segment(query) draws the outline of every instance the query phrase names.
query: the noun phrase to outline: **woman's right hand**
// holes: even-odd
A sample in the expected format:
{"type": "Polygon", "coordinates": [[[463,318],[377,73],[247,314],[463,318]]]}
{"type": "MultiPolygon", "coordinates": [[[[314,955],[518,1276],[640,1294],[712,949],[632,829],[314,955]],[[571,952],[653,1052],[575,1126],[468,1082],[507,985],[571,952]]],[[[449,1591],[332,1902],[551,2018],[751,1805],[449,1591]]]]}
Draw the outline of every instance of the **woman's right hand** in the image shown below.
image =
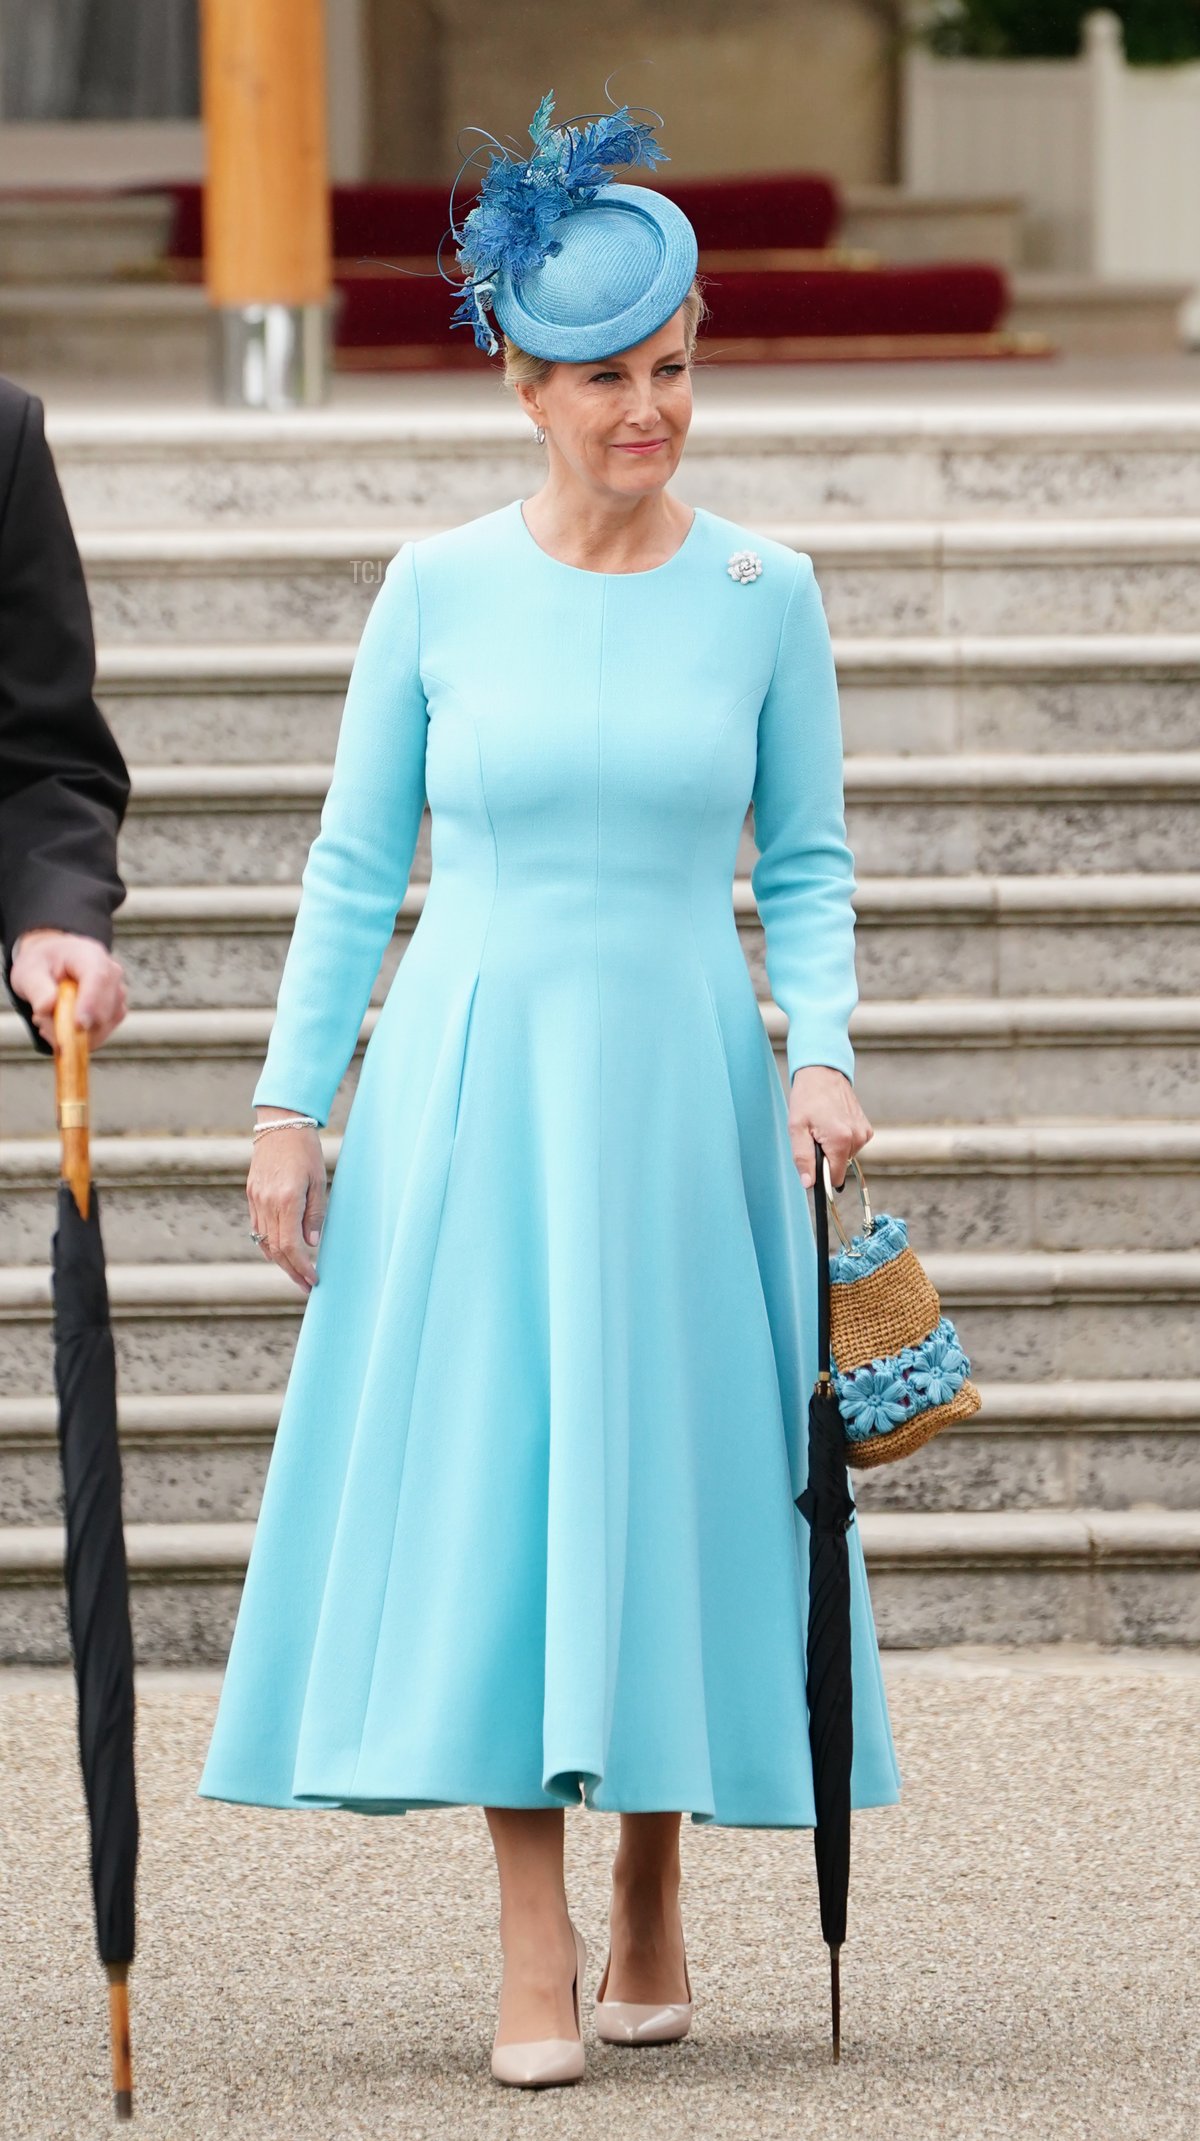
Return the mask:
{"type": "MultiPolygon", "coordinates": [[[[246,1187],[252,1229],[264,1237],[259,1246],[263,1255],[280,1266],[308,1294],[319,1277],[314,1256],[324,1219],[326,1196],[326,1170],[319,1132],[313,1127],[303,1125],[277,1130],[255,1141],[246,1187]]],[[[256,1122],[278,1119],[299,1111],[260,1106],[256,1111],[256,1122]]]]}

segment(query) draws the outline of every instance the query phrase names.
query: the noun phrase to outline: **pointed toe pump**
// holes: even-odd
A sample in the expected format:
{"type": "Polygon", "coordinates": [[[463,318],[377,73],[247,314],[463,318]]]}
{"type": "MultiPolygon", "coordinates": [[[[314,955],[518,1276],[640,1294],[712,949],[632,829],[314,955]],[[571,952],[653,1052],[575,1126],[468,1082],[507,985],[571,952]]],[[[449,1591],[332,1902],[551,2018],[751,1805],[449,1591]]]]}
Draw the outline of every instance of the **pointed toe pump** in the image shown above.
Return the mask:
{"type": "Polygon", "coordinates": [[[517,2086],[536,2087],[572,2082],[582,2077],[585,2063],[581,2018],[581,1993],[587,1962],[586,1941],[571,1921],[576,1951],[576,1969],[572,1990],[577,2037],[518,2041],[500,2045],[493,2041],[491,2068],[496,2080],[517,2086]]]}
{"type": "Polygon", "coordinates": [[[608,1979],[611,1957],[611,1949],[598,1987],[594,2005],[594,2020],[597,2036],[606,2042],[635,2045],[663,2043],[683,2038],[690,2028],[694,2007],[690,1978],[685,1957],[684,1973],[688,1999],[680,2003],[642,2003],[604,1999],[603,1992],[608,1979]]]}

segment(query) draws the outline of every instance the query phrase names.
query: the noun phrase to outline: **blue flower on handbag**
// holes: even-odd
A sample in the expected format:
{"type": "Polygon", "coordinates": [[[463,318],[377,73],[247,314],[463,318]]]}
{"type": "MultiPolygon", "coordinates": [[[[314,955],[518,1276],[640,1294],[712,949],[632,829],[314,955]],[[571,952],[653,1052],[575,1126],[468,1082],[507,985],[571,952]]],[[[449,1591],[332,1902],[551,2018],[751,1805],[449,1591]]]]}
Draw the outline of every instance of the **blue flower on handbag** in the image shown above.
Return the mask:
{"type": "Polygon", "coordinates": [[[943,1317],[935,1329],[915,1352],[915,1361],[908,1378],[931,1406],[946,1402],[960,1386],[971,1365],[947,1319],[943,1317]]]}
{"type": "Polygon", "coordinates": [[[518,159],[491,136],[497,152],[490,157],[478,200],[458,229],[451,218],[451,233],[458,242],[457,260],[467,280],[450,325],[472,325],[476,346],[491,356],[501,345],[484,310],[495,294],[495,277],[504,268],[513,279],[529,273],[562,246],[548,234],[566,211],[593,199],[617,167],[669,160],[649,125],[632,121],[627,104],[584,125],[552,126],[553,92],[546,92],[528,129],[536,151],[530,159],[518,159]]]}
{"type": "Polygon", "coordinates": [[[885,1432],[899,1420],[910,1416],[913,1409],[912,1397],[903,1378],[896,1373],[891,1363],[881,1360],[863,1366],[844,1376],[834,1376],[839,1405],[849,1435],[859,1437],[872,1433],[885,1432]]]}
{"type": "Polygon", "coordinates": [[[917,1344],[908,1344],[843,1374],[834,1370],[833,1379],[849,1439],[856,1440],[872,1434],[885,1433],[900,1420],[948,1402],[962,1386],[971,1366],[950,1320],[943,1314],[931,1332],[917,1344]]]}

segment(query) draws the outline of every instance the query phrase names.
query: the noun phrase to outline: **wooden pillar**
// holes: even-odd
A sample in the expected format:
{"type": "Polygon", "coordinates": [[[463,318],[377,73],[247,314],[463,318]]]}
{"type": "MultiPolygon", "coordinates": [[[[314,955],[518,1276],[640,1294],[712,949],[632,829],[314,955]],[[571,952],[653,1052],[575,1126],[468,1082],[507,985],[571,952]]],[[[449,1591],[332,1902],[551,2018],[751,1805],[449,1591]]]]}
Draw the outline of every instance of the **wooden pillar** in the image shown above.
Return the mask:
{"type": "Polygon", "coordinates": [[[219,368],[224,400],[276,403],[323,398],[328,370],[328,327],[332,293],[323,0],[201,0],[202,108],[206,140],[204,230],[206,287],[219,318],[219,368]]]}

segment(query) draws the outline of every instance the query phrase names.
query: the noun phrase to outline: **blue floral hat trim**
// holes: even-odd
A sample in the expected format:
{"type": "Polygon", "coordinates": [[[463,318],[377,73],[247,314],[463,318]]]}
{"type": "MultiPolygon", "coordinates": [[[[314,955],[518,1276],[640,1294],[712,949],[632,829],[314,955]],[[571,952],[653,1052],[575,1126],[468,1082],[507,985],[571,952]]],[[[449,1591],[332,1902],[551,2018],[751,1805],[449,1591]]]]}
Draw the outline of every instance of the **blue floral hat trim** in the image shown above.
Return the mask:
{"type": "MultiPolygon", "coordinates": [[[[477,201],[459,228],[454,222],[452,186],[450,235],[458,242],[456,258],[464,276],[463,294],[449,324],[472,326],[477,348],[493,356],[501,347],[484,307],[493,309],[496,279],[503,270],[515,281],[535,269],[562,246],[550,233],[565,211],[588,203],[609,183],[612,169],[639,163],[653,169],[659,160],[670,160],[648,124],[633,121],[628,105],[602,115],[576,115],[592,123],[552,125],[553,92],[546,92],[528,128],[536,153],[522,160],[489,135],[493,147],[477,201]]],[[[478,149],[462,165],[454,183],[477,154],[478,149]]]]}

